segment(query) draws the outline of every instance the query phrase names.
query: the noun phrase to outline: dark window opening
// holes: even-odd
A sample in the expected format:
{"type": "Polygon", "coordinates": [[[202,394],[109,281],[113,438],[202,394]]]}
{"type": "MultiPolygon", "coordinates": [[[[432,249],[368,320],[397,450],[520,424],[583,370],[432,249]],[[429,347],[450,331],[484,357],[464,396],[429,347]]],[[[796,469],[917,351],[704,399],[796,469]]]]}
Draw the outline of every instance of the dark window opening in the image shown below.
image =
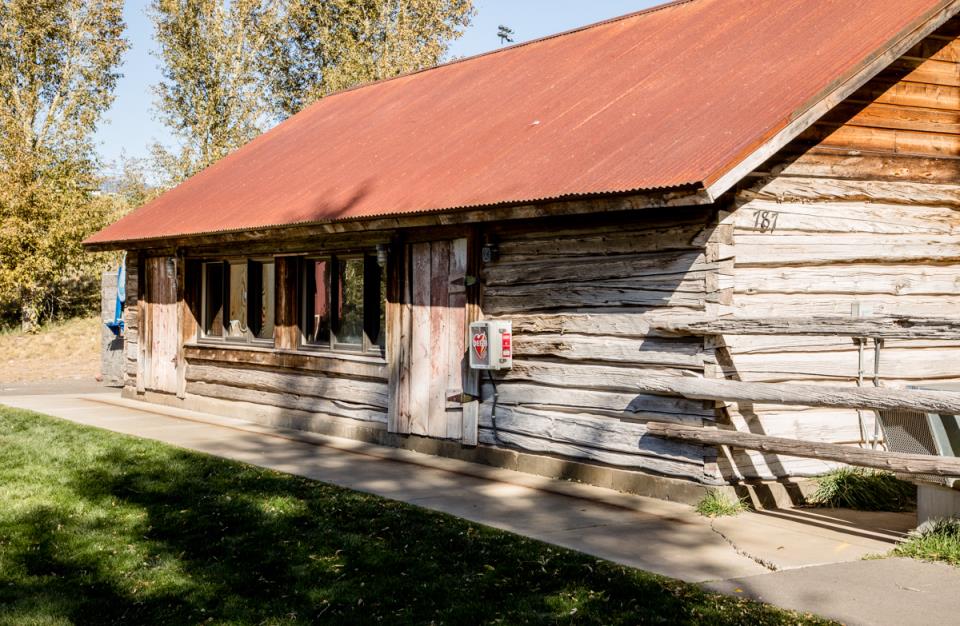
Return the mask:
{"type": "Polygon", "coordinates": [[[383,353],[385,346],[385,315],[386,283],[385,276],[374,255],[333,257],[324,259],[306,259],[305,266],[302,331],[304,343],[309,346],[342,351],[383,353]]]}
{"type": "Polygon", "coordinates": [[[331,322],[329,286],[330,282],[330,268],[331,262],[327,260],[311,260],[305,263],[306,292],[305,303],[306,308],[303,327],[305,343],[313,345],[330,346],[330,326],[331,322]]]}
{"type": "Polygon", "coordinates": [[[254,338],[264,340],[272,340],[274,336],[275,318],[275,291],[276,287],[275,274],[275,265],[273,261],[250,261],[247,268],[248,282],[248,307],[247,311],[248,321],[248,326],[254,338]]]}
{"type": "Polygon", "coordinates": [[[222,337],[224,313],[223,307],[224,283],[224,264],[221,262],[203,263],[203,337],[222,337]]]}

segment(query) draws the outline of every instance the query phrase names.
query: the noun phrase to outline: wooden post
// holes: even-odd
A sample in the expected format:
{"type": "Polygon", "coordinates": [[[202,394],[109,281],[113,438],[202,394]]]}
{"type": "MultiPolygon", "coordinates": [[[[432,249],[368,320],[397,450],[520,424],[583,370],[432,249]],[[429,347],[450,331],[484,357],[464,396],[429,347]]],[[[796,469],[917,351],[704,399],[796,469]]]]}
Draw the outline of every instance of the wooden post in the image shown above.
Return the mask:
{"type": "Polygon", "coordinates": [[[397,433],[409,433],[409,414],[406,410],[409,360],[407,356],[409,337],[409,297],[406,292],[409,284],[407,265],[407,248],[402,242],[396,242],[391,247],[387,267],[388,274],[386,316],[387,348],[386,353],[388,373],[389,402],[388,409],[388,432],[397,433]]]}
{"type": "Polygon", "coordinates": [[[180,257],[178,267],[178,277],[181,293],[180,311],[181,315],[181,338],[178,353],[178,385],[177,396],[182,399],[186,397],[186,370],[188,365],[185,353],[185,346],[197,340],[201,321],[201,280],[202,266],[199,260],[190,260],[180,257]]]}
{"type": "Polygon", "coordinates": [[[275,324],[275,348],[281,350],[296,350],[299,343],[299,326],[298,322],[299,314],[299,302],[297,296],[299,292],[299,259],[295,257],[278,257],[276,261],[276,287],[275,324]]]}
{"type": "Polygon", "coordinates": [[[737,431],[708,429],[660,422],[648,422],[646,435],[711,445],[727,445],[769,453],[839,462],[852,465],[908,474],[929,474],[943,476],[960,476],[960,458],[887,452],[850,447],[837,444],[787,439],[737,431]]]}
{"type": "MultiPolygon", "coordinates": [[[[465,330],[465,345],[468,352],[470,344],[470,324],[481,319],[482,315],[480,298],[481,294],[479,279],[481,264],[481,250],[482,234],[480,228],[473,228],[468,236],[467,243],[468,258],[467,269],[467,296],[465,330]]],[[[479,434],[480,382],[479,371],[469,367],[469,354],[466,358],[463,390],[464,394],[474,398],[463,404],[463,419],[462,444],[470,446],[477,446],[479,434]]]]}

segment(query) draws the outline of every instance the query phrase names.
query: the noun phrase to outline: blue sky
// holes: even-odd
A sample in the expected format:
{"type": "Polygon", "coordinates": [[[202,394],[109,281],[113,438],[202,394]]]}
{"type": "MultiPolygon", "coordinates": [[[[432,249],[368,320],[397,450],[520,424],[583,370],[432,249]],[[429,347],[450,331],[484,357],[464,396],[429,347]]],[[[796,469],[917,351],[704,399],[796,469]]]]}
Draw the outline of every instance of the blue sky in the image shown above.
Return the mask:
{"type": "MultiPolygon", "coordinates": [[[[145,157],[148,153],[148,146],[154,141],[168,143],[170,138],[163,125],[154,119],[152,86],[160,80],[158,61],[151,53],[155,48],[150,21],[146,15],[147,0],[128,0],[124,9],[130,49],[125,56],[122,71],[124,75],[119,81],[114,104],[96,134],[99,152],[105,163],[115,162],[123,152],[132,157],[145,157]]],[[[514,39],[518,43],[652,6],[663,0],[475,0],[476,14],[472,25],[464,35],[452,45],[450,53],[454,56],[469,56],[498,48],[497,28],[501,23],[515,30],[514,39]]]]}

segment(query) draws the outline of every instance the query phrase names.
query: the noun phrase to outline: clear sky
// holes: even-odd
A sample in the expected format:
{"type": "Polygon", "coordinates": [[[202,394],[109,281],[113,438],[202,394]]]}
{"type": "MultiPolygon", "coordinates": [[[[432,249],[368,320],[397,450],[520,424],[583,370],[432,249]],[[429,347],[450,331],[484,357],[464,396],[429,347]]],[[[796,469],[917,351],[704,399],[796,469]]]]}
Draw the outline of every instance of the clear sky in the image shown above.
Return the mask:
{"type": "MultiPolygon", "coordinates": [[[[158,60],[150,54],[155,48],[151,24],[146,15],[147,0],[128,0],[125,7],[125,17],[130,48],[125,56],[122,71],[124,75],[118,83],[115,102],[101,125],[96,137],[100,154],[105,163],[115,162],[123,151],[131,157],[145,157],[148,153],[148,146],[154,141],[169,142],[170,138],[164,127],[154,118],[152,85],[159,81],[158,60]]],[[[526,41],[659,4],[664,0],[475,0],[476,15],[471,26],[462,38],[453,43],[450,54],[458,57],[474,55],[500,47],[497,31],[500,24],[513,28],[515,43],[526,41]]]]}

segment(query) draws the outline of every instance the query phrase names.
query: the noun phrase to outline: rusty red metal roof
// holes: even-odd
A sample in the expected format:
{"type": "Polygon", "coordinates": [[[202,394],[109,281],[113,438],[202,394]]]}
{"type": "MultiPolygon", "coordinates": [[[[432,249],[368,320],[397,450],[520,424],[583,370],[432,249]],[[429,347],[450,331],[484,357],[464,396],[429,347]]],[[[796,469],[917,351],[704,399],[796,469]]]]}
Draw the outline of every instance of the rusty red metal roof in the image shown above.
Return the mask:
{"type": "Polygon", "coordinates": [[[687,186],[705,186],[720,178],[828,91],[953,2],[945,0],[686,0],[669,4],[565,33],[328,96],[87,240],[90,245],[347,219],[458,209],[687,186]]]}

